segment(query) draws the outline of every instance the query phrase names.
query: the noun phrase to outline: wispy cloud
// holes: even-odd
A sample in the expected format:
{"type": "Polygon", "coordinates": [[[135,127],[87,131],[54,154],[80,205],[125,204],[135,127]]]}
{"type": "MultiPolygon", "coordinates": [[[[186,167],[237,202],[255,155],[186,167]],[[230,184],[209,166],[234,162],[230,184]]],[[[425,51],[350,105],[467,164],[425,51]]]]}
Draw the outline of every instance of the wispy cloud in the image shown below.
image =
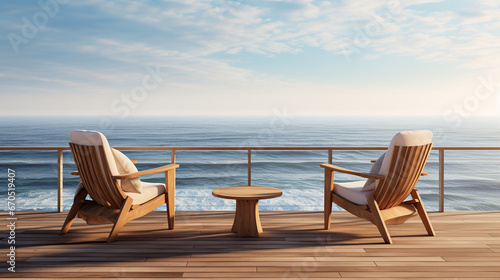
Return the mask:
{"type": "MultiPolygon", "coordinates": [[[[307,78],[299,79],[287,75],[289,69],[252,63],[252,57],[268,58],[286,56],[300,64],[305,54],[325,52],[338,59],[331,63],[332,70],[340,74],[351,67],[359,67],[358,76],[348,80],[359,81],[373,79],[363,75],[364,69],[389,58],[399,57],[414,61],[409,67],[417,68],[436,63],[453,68],[461,68],[467,76],[498,68],[500,39],[500,9],[498,1],[488,0],[478,1],[422,0],[404,1],[390,0],[334,1],[294,0],[277,1],[203,0],[128,1],[91,0],[87,1],[73,1],[60,9],[59,13],[40,29],[36,37],[21,46],[19,54],[14,54],[6,35],[10,32],[21,34],[24,16],[29,20],[41,8],[33,3],[10,3],[1,11],[0,38],[2,39],[0,61],[1,94],[13,92],[23,93],[38,88],[44,91],[76,96],[89,91],[100,92],[112,99],[129,90],[143,78],[146,65],[158,65],[168,75],[152,96],[162,95],[174,98],[181,93],[194,97],[197,91],[207,92],[224,100],[231,100],[236,95],[254,94],[260,97],[259,102],[266,102],[266,96],[283,97],[282,92],[290,93],[287,99],[302,102],[301,94],[308,87],[317,91],[314,106],[324,108],[320,99],[335,92],[337,100],[349,100],[341,92],[349,92],[359,96],[370,87],[359,89],[359,84],[324,80],[316,86],[307,78]],[[349,64],[344,58],[350,51],[353,62],[349,64]]],[[[322,69],[309,69],[310,76],[325,76],[322,69]]]]}

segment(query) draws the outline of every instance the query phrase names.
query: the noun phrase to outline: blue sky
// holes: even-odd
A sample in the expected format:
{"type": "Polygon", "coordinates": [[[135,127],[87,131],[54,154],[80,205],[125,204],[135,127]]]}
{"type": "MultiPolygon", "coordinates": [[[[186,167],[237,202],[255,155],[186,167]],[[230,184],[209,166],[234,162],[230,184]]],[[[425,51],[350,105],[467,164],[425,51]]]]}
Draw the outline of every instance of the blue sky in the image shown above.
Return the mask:
{"type": "Polygon", "coordinates": [[[499,114],[498,98],[500,85],[500,2],[492,0],[467,1],[411,0],[316,1],[310,0],[257,1],[230,0],[168,1],[43,0],[39,1],[3,1],[0,13],[0,115],[108,115],[124,117],[132,115],[269,115],[276,111],[299,115],[325,115],[438,114],[446,118],[454,115],[499,114]]]}

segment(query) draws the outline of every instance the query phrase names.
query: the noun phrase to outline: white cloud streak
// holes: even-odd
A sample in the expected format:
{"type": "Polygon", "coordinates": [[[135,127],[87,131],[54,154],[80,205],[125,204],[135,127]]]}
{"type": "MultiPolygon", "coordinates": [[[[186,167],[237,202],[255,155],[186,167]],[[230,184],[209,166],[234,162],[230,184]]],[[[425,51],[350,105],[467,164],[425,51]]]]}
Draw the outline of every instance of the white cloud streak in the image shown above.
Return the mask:
{"type": "MultiPolygon", "coordinates": [[[[44,61],[41,56],[33,60],[44,64],[50,71],[30,72],[29,67],[8,66],[11,73],[0,77],[18,82],[28,80],[47,89],[53,88],[55,93],[75,86],[74,95],[91,90],[115,96],[127,91],[142,78],[145,65],[160,65],[170,76],[156,91],[170,97],[177,95],[196,96],[198,91],[230,101],[237,91],[239,97],[251,94],[263,97],[270,94],[285,98],[280,92],[290,92],[288,99],[300,104],[303,100],[300,94],[308,88],[315,89],[318,100],[335,92],[351,92],[356,96],[363,95],[362,90],[354,90],[335,84],[315,85],[305,81],[285,81],[277,76],[235,67],[227,55],[235,60],[248,54],[271,56],[301,53],[310,48],[321,49],[342,56],[350,49],[357,48],[361,52],[352,54],[352,58],[374,61],[382,57],[393,56],[410,57],[422,63],[449,63],[463,68],[484,71],[498,67],[500,39],[500,10],[497,0],[469,1],[475,9],[442,9],[444,0],[387,0],[335,1],[293,0],[278,1],[198,0],[168,0],[157,2],[91,0],[72,2],[72,13],[83,21],[88,19],[88,24],[80,24],[77,31],[65,26],[47,26],[32,43],[42,50],[50,48],[68,54],[68,58],[55,61],[44,61]],[[359,34],[364,34],[369,39],[363,48],[359,48],[359,34]],[[78,9],[95,11],[95,16],[79,14],[78,9]],[[94,18],[107,20],[101,25],[94,23],[94,18]],[[378,26],[379,30],[374,36],[368,36],[372,31],[378,26]],[[73,62],[80,55],[83,61],[73,62]],[[73,38],[62,43],[63,38],[73,38]]],[[[19,29],[19,21],[11,21],[11,29],[19,29]]],[[[247,103],[254,104],[253,99],[244,97],[247,103]]],[[[9,90],[16,89],[15,85],[9,84],[9,90]]],[[[0,72],[6,73],[4,66],[0,72]]]]}

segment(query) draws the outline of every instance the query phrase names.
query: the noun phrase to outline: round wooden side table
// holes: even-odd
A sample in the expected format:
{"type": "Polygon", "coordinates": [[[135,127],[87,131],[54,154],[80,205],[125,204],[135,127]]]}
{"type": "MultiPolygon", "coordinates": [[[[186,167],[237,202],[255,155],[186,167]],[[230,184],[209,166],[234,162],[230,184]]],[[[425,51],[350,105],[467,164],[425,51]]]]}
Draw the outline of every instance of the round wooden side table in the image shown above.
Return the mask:
{"type": "Polygon", "coordinates": [[[282,195],[282,191],[279,189],[271,187],[255,186],[233,186],[229,187],[225,187],[217,188],[212,191],[213,196],[226,199],[236,199],[236,211],[232,229],[232,231],[237,233],[238,237],[249,236],[258,237],[263,232],[260,221],[258,206],[259,199],[268,199],[278,197],[282,195]]]}

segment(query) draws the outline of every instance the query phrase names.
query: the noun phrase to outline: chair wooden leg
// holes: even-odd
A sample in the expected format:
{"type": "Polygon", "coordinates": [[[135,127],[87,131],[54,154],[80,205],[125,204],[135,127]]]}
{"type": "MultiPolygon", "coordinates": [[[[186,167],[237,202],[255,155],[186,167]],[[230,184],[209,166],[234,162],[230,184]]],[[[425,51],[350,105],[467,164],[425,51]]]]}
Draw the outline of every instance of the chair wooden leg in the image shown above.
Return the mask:
{"type": "Polygon", "coordinates": [[[382,217],[378,203],[373,199],[371,198],[367,200],[372,214],[373,222],[377,227],[384,240],[386,244],[392,244],[392,240],[389,233],[385,222],[382,217]]]}
{"type": "Polygon", "coordinates": [[[175,194],[169,192],[169,193],[166,194],[166,203],[167,213],[168,225],[168,229],[170,230],[174,229],[175,215],[175,194]]]}
{"type": "Polygon", "coordinates": [[[72,206],[69,212],[61,229],[60,234],[62,235],[68,232],[73,222],[83,203],[87,194],[86,190],[85,189],[81,189],[78,194],[76,194],[73,205],[72,206]]]}
{"type": "Polygon", "coordinates": [[[332,206],[331,197],[329,202],[326,198],[325,200],[324,213],[324,229],[328,230],[329,228],[330,230],[331,220],[332,206]]]}
{"type": "Polygon", "coordinates": [[[81,207],[81,204],[79,203],[74,203],[71,208],[62,227],[60,231],[60,235],[66,234],[71,226],[77,214],[81,207]]]}
{"type": "Polygon", "coordinates": [[[428,234],[428,235],[432,236],[436,236],[436,235],[426,211],[423,204],[420,196],[417,190],[413,188],[411,195],[413,199],[416,203],[414,203],[414,205],[417,209],[420,217],[425,227],[428,234]]]}
{"type": "Polygon", "coordinates": [[[171,170],[166,172],[165,172],[166,194],[166,205],[167,213],[168,225],[168,229],[170,230],[174,229],[175,215],[175,170],[171,170]]]}
{"type": "Polygon", "coordinates": [[[330,229],[331,220],[332,206],[332,202],[333,180],[333,171],[325,169],[324,188],[324,229],[328,230],[329,229],[330,229]]]}
{"type": "Polygon", "coordinates": [[[122,228],[126,222],[126,218],[131,208],[133,199],[129,197],[127,197],[120,211],[107,240],[108,243],[113,242],[122,228]]]}

